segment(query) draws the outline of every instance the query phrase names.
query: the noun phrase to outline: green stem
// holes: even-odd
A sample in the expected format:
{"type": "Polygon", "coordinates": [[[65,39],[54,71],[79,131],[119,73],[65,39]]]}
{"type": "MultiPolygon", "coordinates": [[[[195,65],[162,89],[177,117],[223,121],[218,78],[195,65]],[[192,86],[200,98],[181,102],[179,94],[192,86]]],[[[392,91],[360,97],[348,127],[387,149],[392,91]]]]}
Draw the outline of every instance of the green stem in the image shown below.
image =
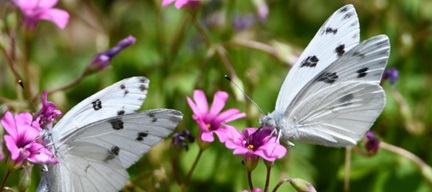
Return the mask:
{"type": "Polygon", "coordinates": [[[268,192],[269,185],[270,179],[270,177],[272,166],[266,166],[267,168],[266,182],[265,185],[264,192],[268,192]]]}
{"type": "Polygon", "coordinates": [[[203,39],[204,39],[205,45],[206,43],[207,48],[211,48],[212,44],[209,37],[204,29],[197,19],[196,15],[195,17],[194,15],[192,20],[194,25],[203,39]]]}
{"type": "Polygon", "coordinates": [[[430,187],[432,187],[432,168],[430,167],[422,160],[421,159],[410,152],[406,150],[390,144],[380,141],[380,145],[379,143],[380,148],[394,153],[404,157],[410,160],[416,164],[418,166],[427,182],[430,187]]]}
{"type": "Polygon", "coordinates": [[[188,186],[190,181],[190,179],[194,170],[195,170],[197,164],[199,160],[200,159],[203,152],[203,151],[204,150],[200,149],[198,154],[191,168],[191,169],[187,175],[185,182],[186,186],[188,186]]]}
{"type": "Polygon", "coordinates": [[[0,191],[3,191],[7,180],[11,173],[11,172],[9,169],[6,173],[5,177],[4,178],[0,187],[0,191]]]}
{"type": "Polygon", "coordinates": [[[272,191],[272,192],[276,192],[281,185],[285,183],[290,181],[292,179],[289,178],[285,178],[287,179],[284,179],[278,182],[278,183],[272,191]]]}
{"type": "Polygon", "coordinates": [[[77,84],[86,76],[84,72],[83,74],[81,74],[78,78],[66,85],[55,89],[51,90],[48,91],[48,95],[52,94],[56,92],[68,89],[71,87],[75,86],[77,84]]]}
{"type": "Polygon", "coordinates": [[[254,187],[253,188],[252,177],[251,171],[248,171],[247,174],[249,187],[251,191],[252,191],[254,187]]]}
{"type": "Polygon", "coordinates": [[[346,147],[345,160],[345,166],[344,183],[344,192],[348,192],[349,190],[349,182],[351,163],[352,148],[350,147],[346,147]]]}

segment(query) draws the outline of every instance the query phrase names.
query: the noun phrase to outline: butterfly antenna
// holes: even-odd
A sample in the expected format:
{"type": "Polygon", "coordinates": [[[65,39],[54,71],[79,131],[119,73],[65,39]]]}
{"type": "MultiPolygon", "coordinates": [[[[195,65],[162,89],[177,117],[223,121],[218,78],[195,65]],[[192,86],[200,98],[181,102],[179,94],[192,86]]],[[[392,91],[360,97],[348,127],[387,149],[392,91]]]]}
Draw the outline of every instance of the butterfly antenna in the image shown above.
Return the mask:
{"type": "Polygon", "coordinates": [[[244,91],[245,90],[243,90],[227,75],[225,75],[225,79],[226,79],[231,82],[234,86],[238,88],[238,90],[242,92],[245,97],[254,105],[255,105],[256,108],[263,114],[265,114],[262,109],[258,106],[258,104],[251,99],[244,91]]]}
{"type": "Polygon", "coordinates": [[[37,109],[31,98],[29,93],[27,89],[25,88],[23,83],[21,79],[19,81],[18,79],[18,84],[20,85],[26,94],[29,99],[29,101],[33,107],[36,112],[37,110],[37,109]]]}

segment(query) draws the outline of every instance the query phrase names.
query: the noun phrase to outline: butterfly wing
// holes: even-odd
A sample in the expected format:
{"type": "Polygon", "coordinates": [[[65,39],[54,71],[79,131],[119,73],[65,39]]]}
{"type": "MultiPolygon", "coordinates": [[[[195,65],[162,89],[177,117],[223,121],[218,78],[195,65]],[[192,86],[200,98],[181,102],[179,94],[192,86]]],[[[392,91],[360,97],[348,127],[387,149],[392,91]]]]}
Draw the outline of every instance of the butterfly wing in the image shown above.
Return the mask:
{"type": "MultiPolygon", "coordinates": [[[[51,170],[45,174],[50,182],[43,182],[49,184],[50,191],[90,191],[117,191],[123,188],[128,178],[127,168],[141,158],[143,154],[150,150],[150,149],[173,131],[182,118],[182,113],[176,110],[164,109],[156,109],[142,112],[117,116],[92,123],[64,137],[65,142],[58,149],[57,157],[61,163],[50,166],[51,170]]],[[[40,186],[40,188],[48,188],[45,186],[40,186]]]]}
{"type": "Polygon", "coordinates": [[[341,147],[351,145],[355,145],[364,135],[366,131],[370,128],[385,106],[385,94],[382,88],[378,84],[352,81],[348,81],[321,89],[306,98],[296,105],[282,126],[287,128],[282,130],[282,137],[288,144],[290,140],[295,140],[313,144],[317,144],[335,147],[341,147]]]}
{"type": "Polygon", "coordinates": [[[275,110],[283,112],[294,100],[294,99],[305,86],[315,77],[336,60],[343,54],[359,44],[359,24],[357,14],[353,6],[351,5],[346,5],[334,12],[320,28],[317,33],[293,66],[292,67],[283,83],[276,102],[276,106],[275,110]]]}
{"type": "Polygon", "coordinates": [[[57,154],[57,157],[60,161],[60,163],[53,165],[48,165],[48,171],[42,171],[42,177],[38,188],[38,192],[58,191],[67,192],[76,192],[93,191],[97,192],[102,191],[118,191],[123,188],[129,176],[125,168],[121,164],[120,160],[118,158],[106,159],[108,155],[115,156],[111,152],[104,148],[90,143],[73,142],[68,145],[61,146],[57,154]]]}
{"type": "Polygon", "coordinates": [[[339,83],[348,81],[365,82],[379,84],[381,80],[383,72],[386,66],[389,57],[390,45],[388,37],[385,35],[379,35],[366,40],[343,55],[337,60],[319,73],[298,93],[291,104],[285,110],[285,114],[288,115],[292,112],[290,111],[295,108],[297,103],[305,100],[307,96],[312,94],[326,87],[339,84],[339,83]]]}
{"type": "Polygon", "coordinates": [[[119,115],[132,113],[137,111],[141,106],[145,100],[150,81],[145,77],[131,77],[118,82],[102,90],[80,102],[67,113],[64,116],[55,126],[52,131],[52,140],[57,145],[61,145],[62,141],[58,141],[62,138],[65,138],[65,136],[77,131],[77,129],[82,129],[88,124],[119,115]]]}

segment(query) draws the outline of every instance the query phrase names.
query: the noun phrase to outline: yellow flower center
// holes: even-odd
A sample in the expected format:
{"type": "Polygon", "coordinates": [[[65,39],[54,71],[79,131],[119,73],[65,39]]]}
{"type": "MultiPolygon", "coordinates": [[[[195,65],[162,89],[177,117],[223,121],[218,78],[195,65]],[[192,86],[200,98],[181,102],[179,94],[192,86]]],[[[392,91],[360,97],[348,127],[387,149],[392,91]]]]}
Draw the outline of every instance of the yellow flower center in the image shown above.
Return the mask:
{"type": "Polygon", "coordinates": [[[249,149],[254,149],[254,146],[251,144],[250,144],[246,147],[249,149]]]}
{"type": "Polygon", "coordinates": [[[209,130],[211,127],[212,126],[208,123],[207,122],[206,126],[209,130]]]}

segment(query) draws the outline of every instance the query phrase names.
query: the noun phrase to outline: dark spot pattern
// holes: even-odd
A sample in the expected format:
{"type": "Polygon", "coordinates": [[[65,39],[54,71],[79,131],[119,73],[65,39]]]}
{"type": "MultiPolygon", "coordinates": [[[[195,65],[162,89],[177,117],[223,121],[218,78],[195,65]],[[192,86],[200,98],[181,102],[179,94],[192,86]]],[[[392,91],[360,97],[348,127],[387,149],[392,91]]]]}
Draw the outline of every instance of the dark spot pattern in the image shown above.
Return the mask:
{"type": "Polygon", "coordinates": [[[147,113],[148,117],[152,118],[152,121],[153,123],[157,121],[157,118],[156,118],[154,113],[148,113],[148,115],[147,113]]]}
{"type": "Polygon", "coordinates": [[[113,146],[110,151],[117,156],[119,155],[120,149],[119,147],[115,146],[113,146]]]}
{"type": "Polygon", "coordinates": [[[126,88],[124,84],[121,84],[120,87],[121,89],[125,89],[126,88]]]}
{"type": "Polygon", "coordinates": [[[114,130],[120,130],[124,128],[124,122],[119,118],[115,118],[117,119],[113,119],[109,120],[109,122],[114,130]]]}
{"type": "Polygon", "coordinates": [[[331,73],[327,72],[324,73],[319,76],[318,75],[317,81],[323,81],[323,82],[331,84],[335,82],[338,78],[338,76],[336,72],[331,73]]]}
{"type": "Polygon", "coordinates": [[[96,109],[96,111],[101,109],[102,107],[102,101],[101,103],[100,99],[98,99],[92,102],[93,108],[95,111],[96,109]]]}
{"type": "Polygon", "coordinates": [[[347,19],[353,16],[353,13],[351,12],[349,12],[345,14],[343,18],[343,20],[347,19]]]}
{"type": "Polygon", "coordinates": [[[117,112],[117,115],[124,115],[125,113],[125,111],[123,110],[121,110],[117,112]]]}
{"type": "Polygon", "coordinates": [[[341,8],[339,12],[342,13],[346,12],[348,10],[348,6],[343,7],[342,10],[341,8]]]}
{"type": "Polygon", "coordinates": [[[146,132],[141,132],[137,133],[137,137],[136,140],[139,141],[143,141],[145,137],[149,136],[148,135],[148,131],[146,132]]]}
{"type": "Polygon", "coordinates": [[[357,74],[358,72],[357,78],[361,78],[366,76],[367,74],[368,67],[367,67],[357,70],[357,74]]]}
{"type": "Polygon", "coordinates": [[[354,97],[355,96],[351,93],[348,94],[338,99],[340,100],[338,100],[342,105],[340,106],[347,106],[353,104],[350,102],[354,97]]]}
{"type": "Polygon", "coordinates": [[[335,35],[336,34],[337,34],[338,29],[334,29],[330,27],[328,27],[327,29],[326,27],[325,34],[327,34],[331,33],[335,35]]]}
{"type": "Polygon", "coordinates": [[[315,67],[319,61],[319,60],[315,55],[313,56],[309,56],[304,60],[302,62],[300,66],[301,67],[315,67]]]}
{"type": "Polygon", "coordinates": [[[108,151],[107,156],[104,160],[104,162],[107,162],[113,159],[117,156],[119,155],[120,149],[119,147],[115,146],[114,146],[109,150],[108,151]]]}
{"type": "Polygon", "coordinates": [[[149,88],[145,85],[147,84],[141,84],[139,87],[140,91],[143,92],[147,90],[149,88]]]}
{"type": "Polygon", "coordinates": [[[124,97],[129,93],[128,89],[127,91],[126,89],[124,92],[124,97]]]}
{"type": "Polygon", "coordinates": [[[341,57],[345,52],[344,48],[345,50],[345,45],[344,44],[340,44],[342,45],[337,46],[335,50],[335,52],[336,52],[338,57],[341,57]]]}
{"type": "Polygon", "coordinates": [[[364,58],[365,56],[365,55],[359,52],[355,52],[351,55],[355,56],[359,56],[357,57],[364,58]]]}
{"type": "Polygon", "coordinates": [[[144,83],[148,80],[145,78],[141,78],[138,80],[142,83],[144,83]]]}

